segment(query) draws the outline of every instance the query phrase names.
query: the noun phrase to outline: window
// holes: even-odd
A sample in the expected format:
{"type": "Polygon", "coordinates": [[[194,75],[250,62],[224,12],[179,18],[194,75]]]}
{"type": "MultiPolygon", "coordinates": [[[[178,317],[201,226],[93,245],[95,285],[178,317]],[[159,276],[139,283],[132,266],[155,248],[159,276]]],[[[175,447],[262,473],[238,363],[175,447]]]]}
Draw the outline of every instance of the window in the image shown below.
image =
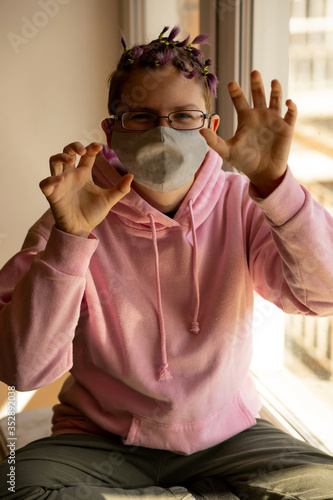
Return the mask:
{"type": "Polygon", "coordinates": [[[170,0],[166,2],[162,0],[122,0],[120,3],[120,23],[129,46],[135,43],[141,43],[157,37],[164,26],[174,27],[176,25],[180,26],[185,37],[189,32],[194,37],[199,34],[200,22],[200,0],[170,0]]]}
{"type": "MultiPolygon", "coordinates": [[[[257,298],[257,309],[254,320],[255,336],[255,354],[253,364],[253,370],[262,386],[263,392],[267,391],[268,401],[272,396],[273,404],[302,434],[316,445],[333,452],[333,438],[331,430],[333,411],[333,385],[332,381],[333,369],[333,317],[324,318],[284,315],[273,306],[257,298]]],[[[317,200],[333,214],[333,48],[333,0],[292,0],[289,27],[289,84],[288,95],[296,102],[299,112],[290,160],[292,171],[301,184],[308,188],[317,200]]]]}
{"type": "MultiPolygon", "coordinates": [[[[290,161],[294,168],[295,174],[301,183],[311,191],[313,196],[333,214],[333,31],[333,0],[294,0],[290,20],[290,94],[298,104],[299,112],[295,135],[295,139],[290,161]]],[[[333,441],[329,426],[333,413],[332,397],[333,389],[332,377],[333,373],[333,318],[287,317],[285,324],[286,365],[292,374],[303,380],[317,407],[317,418],[316,433],[333,451],[333,441]]]]}

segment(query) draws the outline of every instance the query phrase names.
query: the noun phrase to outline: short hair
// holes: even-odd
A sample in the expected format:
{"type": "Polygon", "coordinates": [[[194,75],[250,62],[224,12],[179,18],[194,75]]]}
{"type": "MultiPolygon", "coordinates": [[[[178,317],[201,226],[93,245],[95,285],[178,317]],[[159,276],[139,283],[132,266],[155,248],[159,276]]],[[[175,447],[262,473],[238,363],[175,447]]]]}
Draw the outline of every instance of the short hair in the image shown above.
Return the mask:
{"type": "Polygon", "coordinates": [[[210,59],[204,60],[201,51],[192,45],[207,43],[209,35],[203,34],[199,35],[189,44],[190,35],[182,41],[176,41],[175,39],[180,30],[176,25],[171,31],[168,37],[162,35],[170,28],[165,27],[162,31],[158,38],[147,44],[136,45],[128,49],[124,38],[122,35],[121,40],[124,50],[116,68],[109,78],[108,108],[110,115],[115,113],[118,106],[121,101],[121,96],[123,87],[135,70],[144,68],[149,69],[156,70],[168,64],[172,64],[182,72],[186,78],[191,79],[195,77],[202,86],[203,94],[208,112],[211,113],[212,109],[211,97],[217,94],[218,79],[213,73],[209,72],[208,67],[212,64],[210,59]]]}

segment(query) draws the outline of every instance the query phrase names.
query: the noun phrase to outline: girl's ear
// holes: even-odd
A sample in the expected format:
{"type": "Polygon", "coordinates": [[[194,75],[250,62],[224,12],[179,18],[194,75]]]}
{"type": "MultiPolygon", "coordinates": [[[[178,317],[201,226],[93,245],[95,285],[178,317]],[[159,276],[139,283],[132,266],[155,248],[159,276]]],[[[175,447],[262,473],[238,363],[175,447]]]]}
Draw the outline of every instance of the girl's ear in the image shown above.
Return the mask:
{"type": "Polygon", "coordinates": [[[211,123],[209,128],[216,132],[220,123],[220,119],[219,115],[215,114],[213,114],[211,118],[211,123]]]}
{"type": "Polygon", "coordinates": [[[102,121],[101,126],[106,135],[107,141],[108,146],[111,148],[111,140],[113,128],[113,120],[107,118],[102,121]]]}

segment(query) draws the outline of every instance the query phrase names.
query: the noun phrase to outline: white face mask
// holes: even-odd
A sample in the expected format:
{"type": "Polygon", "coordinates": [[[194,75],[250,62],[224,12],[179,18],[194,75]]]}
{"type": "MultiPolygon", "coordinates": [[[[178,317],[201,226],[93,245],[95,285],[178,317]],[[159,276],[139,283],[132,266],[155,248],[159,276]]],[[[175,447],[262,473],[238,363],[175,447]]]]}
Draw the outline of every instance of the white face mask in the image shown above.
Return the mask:
{"type": "Polygon", "coordinates": [[[121,133],[113,131],[111,146],[128,173],[133,174],[136,182],[152,190],[163,193],[175,190],[186,184],[198,170],[204,159],[209,148],[205,140],[197,130],[192,131],[176,130],[166,127],[156,127],[145,132],[121,133]]]}

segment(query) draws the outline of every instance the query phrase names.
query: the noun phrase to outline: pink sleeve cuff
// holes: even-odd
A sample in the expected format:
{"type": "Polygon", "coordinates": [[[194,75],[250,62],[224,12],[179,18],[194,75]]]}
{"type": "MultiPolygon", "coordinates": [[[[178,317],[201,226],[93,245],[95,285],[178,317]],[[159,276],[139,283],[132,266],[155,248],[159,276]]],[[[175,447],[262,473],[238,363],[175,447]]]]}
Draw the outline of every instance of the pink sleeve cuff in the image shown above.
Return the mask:
{"type": "Polygon", "coordinates": [[[289,167],[288,167],[284,178],[280,185],[268,196],[265,198],[261,198],[254,186],[250,183],[249,190],[249,195],[262,210],[269,219],[277,226],[281,226],[293,217],[303,206],[305,202],[306,196],[304,191],[294,177],[289,167]]]}
{"type": "Polygon", "coordinates": [[[40,259],[56,270],[70,275],[79,276],[85,276],[90,263],[91,258],[95,251],[98,245],[98,240],[95,236],[91,235],[87,238],[84,238],[72,235],[62,231],[53,226],[50,236],[44,251],[41,254],[40,259]]]}

